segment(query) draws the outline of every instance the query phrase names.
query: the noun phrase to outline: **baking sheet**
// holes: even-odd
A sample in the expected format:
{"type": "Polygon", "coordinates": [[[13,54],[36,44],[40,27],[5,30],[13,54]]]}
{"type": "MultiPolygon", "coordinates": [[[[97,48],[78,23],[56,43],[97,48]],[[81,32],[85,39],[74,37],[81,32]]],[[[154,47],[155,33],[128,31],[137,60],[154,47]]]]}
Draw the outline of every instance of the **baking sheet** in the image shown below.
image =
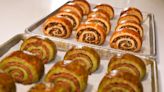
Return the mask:
{"type": "MultiPolygon", "coordinates": [[[[112,34],[113,33],[116,26],[117,21],[119,17],[120,13],[123,9],[119,8],[114,8],[115,12],[115,16],[113,20],[111,20],[112,27],[111,31],[107,37],[105,43],[101,46],[91,44],[87,43],[81,43],[76,41],[75,36],[75,32],[74,30],[70,38],[66,39],[59,38],[53,37],[48,36],[48,39],[49,38],[57,42],[58,47],[60,47],[60,49],[67,50],[68,50],[70,46],[77,46],[86,45],[92,47],[94,47],[96,49],[101,49],[102,52],[105,48],[106,50],[107,51],[112,50],[124,52],[128,52],[129,53],[142,55],[147,56],[156,56],[156,41],[154,25],[154,18],[153,14],[145,12],[142,12],[144,19],[143,23],[142,24],[144,30],[144,34],[142,46],[141,50],[138,52],[133,52],[120,50],[111,48],[109,44],[109,40],[112,34]]],[[[59,10],[55,10],[55,11],[51,13],[37,22],[30,26],[31,27],[26,28],[25,32],[31,34],[33,34],[44,35],[42,31],[42,25],[45,20],[49,17],[55,14],[59,10]]],[[[94,9],[92,8],[96,5],[95,4],[91,4],[91,8],[94,9]]]]}
{"type": "MultiPolygon", "coordinates": [[[[142,82],[144,90],[144,92],[158,92],[158,77],[157,70],[156,59],[154,58],[149,57],[145,56],[141,56],[137,55],[138,56],[141,58],[142,58],[146,65],[147,71],[145,79],[142,82]]],[[[99,84],[101,80],[106,73],[107,69],[107,66],[111,57],[114,55],[119,55],[125,53],[123,52],[116,52],[111,50],[110,52],[110,56],[109,57],[105,59],[101,58],[101,62],[100,67],[96,72],[89,76],[87,89],[86,90],[85,92],[96,92],[99,84]]],[[[33,36],[29,34],[19,34],[9,40],[5,43],[0,46],[0,60],[5,57],[5,56],[10,54],[10,53],[14,51],[19,50],[20,46],[23,41],[23,39],[28,39],[26,38],[33,36]]],[[[46,64],[45,67],[45,75],[49,70],[58,60],[62,60],[64,55],[66,51],[62,51],[59,49],[58,48],[57,56],[55,60],[50,63],[46,64]]],[[[31,85],[24,85],[16,83],[17,88],[17,92],[28,92],[28,91],[35,83],[31,85]]],[[[43,37],[45,36],[40,36],[43,37]]]]}

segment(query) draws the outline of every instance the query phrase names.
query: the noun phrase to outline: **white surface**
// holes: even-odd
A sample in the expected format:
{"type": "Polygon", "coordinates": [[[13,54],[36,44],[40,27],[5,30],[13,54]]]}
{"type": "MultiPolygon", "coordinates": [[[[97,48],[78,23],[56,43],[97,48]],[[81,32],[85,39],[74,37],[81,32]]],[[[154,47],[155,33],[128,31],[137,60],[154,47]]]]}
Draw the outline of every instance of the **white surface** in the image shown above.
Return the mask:
{"type": "MultiPolygon", "coordinates": [[[[27,27],[41,18],[45,16],[66,1],[67,0],[0,0],[0,43],[1,44],[6,41],[10,38],[16,34],[21,33],[23,33],[25,28],[27,27]]],[[[160,92],[162,92],[162,87],[164,84],[164,75],[164,57],[161,56],[164,55],[164,45],[163,41],[164,37],[164,13],[164,0],[128,0],[131,2],[128,4],[126,3],[125,5],[132,6],[136,6],[137,7],[143,11],[154,13],[156,22],[156,26],[157,40],[158,60],[159,76],[160,88],[160,92]]],[[[116,2],[117,0],[88,0],[91,2],[105,2],[109,1],[113,2],[114,1],[116,2]]],[[[119,7],[123,7],[123,5],[119,7]]]]}

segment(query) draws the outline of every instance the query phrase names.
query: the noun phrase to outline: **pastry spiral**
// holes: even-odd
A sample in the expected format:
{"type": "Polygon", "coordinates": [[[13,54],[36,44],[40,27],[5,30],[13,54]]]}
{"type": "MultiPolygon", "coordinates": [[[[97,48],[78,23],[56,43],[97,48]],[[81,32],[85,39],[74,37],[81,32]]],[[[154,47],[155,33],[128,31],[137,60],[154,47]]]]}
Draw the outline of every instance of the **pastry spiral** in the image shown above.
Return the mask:
{"type": "Polygon", "coordinates": [[[122,23],[117,25],[115,30],[118,31],[123,28],[127,28],[132,30],[136,32],[140,35],[141,38],[143,38],[144,32],[143,31],[143,27],[139,24],[135,23],[137,22],[131,22],[133,21],[129,22],[131,21],[126,21],[122,22],[122,23]]]}
{"type": "Polygon", "coordinates": [[[131,15],[125,14],[121,16],[120,17],[117,23],[118,25],[124,23],[128,21],[138,23],[136,24],[141,24],[140,19],[134,15],[131,15]]]}
{"type": "Polygon", "coordinates": [[[114,18],[114,10],[112,6],[108,4],[102,4],[98,5],[94,8],[106,11],[108,15],[110,18],[110,19],[114,18]]]}
{"type": "Polygon", "coordinates": [[[120,16],[124,16],[124,14],[133,15],[134,15],[139,18],[140,22],[144,21],[143,20],[143,16],[140,10],[134,7],[130,7],[125,9],[121,12],[120,16]]]}
{"type": "Polygon", "coordinates": [[[114,32],[110,39],[110,46],[113,48],[119,49],[132,51],[136,52],[140,50],[142,45],[142,41],[140,35],[136,32],[130,29],[124,28],[120,29],[119,30],[114,32]]]}
{"type": "Polygon", "coordinates": [[[61,82],[68,83],[68,84],[71,88],[71,92],[84,92],[84,91],[86,87],[88,78],[88,74],[87,70],[84,69],[83,66],[82,66],[78,63],[77,62],[73,62],[70,60],[63,60],[65,61],[61,61],[55,64],[48,73],[45,78],[45,82],[53,82],[55,86],[57,84],[55,83],[61,82]]]}
{"type": "Polygon", "coordinates": [[[98,53],[93,49],[88,47],[84,47],[80,48],[73,48],[68,51],[67,52],[64,57],[65,60],[71,60],[77,62],[79,62],[82,66],[83,64],[84,68],[90,72],[88,73],[92,73],[94,72],[99,68],[100,62],[100,57],[98,53]]]}
{"type": "Polygon", "coordinates": [[[55,43],[50,40],[46,38],[45,39],[37,37],[38,36],[34,36],[27,39],[25,39],[20,48],[20,50],[24,51],[22,50],[28,51],[38,56],[38,58],[39,58],[44,62],[42,63],[47,63],[51,61],[55,58],[57,51],[55,43]]]}
{"type": "Polygon", "coordinates": [[[8,74],[1,71],[0,72],[0,92],[16,92],[16,86],[13,78],[8,74]]]}
{"type": "Polygon", "coordinates": [[[56,16],[54,16],[49,18],[44,22],[43,27],[43,33],[48,36],[52,36],[62,38],[66,38],[70,37],[70,36],[72,33],[72,25],[69,20],[65,19],[67,18],[56,16]]]}
{"type": "Polygon", "coordinates": [[[131,74],[127,72],[118,70],[114,70],[105,75],[103,79],[102,79],[100,84],[99,85],[98,92],[143,92],[143,88],[141,83],[136,76],[134,76],[131,74]]]}
{"type": "Polygon", "coordinates": [[[90,10],[91,10],[90,5],[86,0],[75,0],[70,3],[74,3],[79,6],[80,6],[80,7],[82,10],[84,15],[85,15],[89,14],[90,10]]]}
{"type": "Polygon", "coordinates": [[[119,58],[119,57],[114,56],[110,61],[108,65],[108,72],[112,71],[113,70],[123,70],[128,72],[132,74],[134,74],[132,75],[139,77],[137,78],[141,80],[145,77],[146,71],[146,67],[144,63],[140,58],[130,54],[124,54],[123,56],[119,58]]]}
{"type": "Polygon", "coordinates": [[[76,37],[77,41],[82,42],[93,44],[97,45],[101,45],[105,42],[106,36],[106,32],[105,34],[106,31],[105,30],[101,25],[90,22],[86,22],[86,23],[80,25],[77,30],[76,33],[76,37]]]}
{"type": "Polygon", "coordinates": [[[30,84],[36,82],[40,80],[44,72],[44,65],[40,59],[33,55],[28,54],[22,51],[16,51],[12,53],[7,57],[5,58],[0,62],[0,69],[1,69],[8,73],[13,77],[16,82],[24,84],[30,84]]]}

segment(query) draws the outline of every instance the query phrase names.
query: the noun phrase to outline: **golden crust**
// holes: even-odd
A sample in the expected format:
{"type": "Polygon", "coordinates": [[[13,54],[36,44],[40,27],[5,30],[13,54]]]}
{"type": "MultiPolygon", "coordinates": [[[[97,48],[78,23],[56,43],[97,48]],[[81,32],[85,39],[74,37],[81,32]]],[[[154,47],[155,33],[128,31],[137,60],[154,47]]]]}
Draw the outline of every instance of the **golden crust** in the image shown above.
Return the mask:
{"type": "Polygon", "coordinates": [[[63,17],[57,16],[53,16],[49,18],[44,22],[43,27],[43,32],[45,35],[58,37],[62,38],[66,38],[70,37],[70,36],[72,33],[72,26],[70,22],[70,21],[63,17]]]}
{"type": "Polygon", "coordinates": [[[107,12],[108,14],[109,17],[110,15],[110,19],[114,18],[114,10],[112,6],[108,4],[102,4],[98,5],[94,8],[99,9],[101,9],[107,12]]]}
{"type": "Polygon", "coordinates": [[[110,46],[113,48],[119,49],[128,50],[136,52],[140,50],[142,45],[142,41],[140,35],[136,32],[130,29],[124,28],[123,28],[119,30],[114,32],[110,39],[110,46]],[[117,40],[118,39],[122,39],[122,41],[127,41],[122,45],[120,44],[120,40],[118,43],[117,40]],[[130,41],[132,43],[129,44],[130,41]],[[122,37],[123,37],[123,38],[119,38],[122,37]],[[127,38],[124,37],[129,37],[127,38]],[[128,44],[127,42],[128,41],[128,44]]]}
{"type": "Polygon", "coordinates": [[[77,41],[82,42],[91,43],[92,44],[101,45],[105,42],[106,34],[104,29],[101,25],[90,22],[86,22],[85,24],[81,24],[78,28],[76,33],[76,37],[77,41]]]}
{"type": "Polygon", "coordinates": [[[126,21],[133,21],[137,23],[137,24],[141,24],[141,22],[139,18],[134,15],[123,14],[122,17],[121,15],[117,23],[117,24],[121,24],[125,22],[126,21]]]}

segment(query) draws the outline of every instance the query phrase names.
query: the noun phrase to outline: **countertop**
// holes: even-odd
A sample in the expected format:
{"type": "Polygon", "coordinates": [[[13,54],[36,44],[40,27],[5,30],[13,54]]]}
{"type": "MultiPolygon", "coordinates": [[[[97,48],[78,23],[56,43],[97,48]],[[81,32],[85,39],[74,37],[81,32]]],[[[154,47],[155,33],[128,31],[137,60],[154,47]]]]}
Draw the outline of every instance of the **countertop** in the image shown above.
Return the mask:
{"type": "MultiPolygon", "coordinates": [[[[25,28],[26,28],[40,19],[47,15],[54,10],[67,1],[68,0],[0,0],[0,44],[4,43],[6,41],[15,35],[19,33],[24,33],[25,28]]],[[[146,11],[154,14],[155,18],[156,27],[157,45],[157,54],[158,68],[159,82],[160,88],[160,92],[164,92],[162,91],[162,87],[164,84],[164,41],[164,0],[129,0],[128,5],[126,2],[125,6],[134,6],[142,10],[142,11],[146,11]]],[[[116,0],[89,0],[89,2],[95,2],[93,3],[104,2],[111,2],[111,4],[119,4],[114,2],[118,1],[116,0]]],[[[127,0],[123,0],[122,1],[123,4],[123,2],[127,0]]],[[[123,5],[119,7],[124,7],[123,5]]],[[[121,0],[118,0],[119,1],[121,1],[121,0]]]]}

